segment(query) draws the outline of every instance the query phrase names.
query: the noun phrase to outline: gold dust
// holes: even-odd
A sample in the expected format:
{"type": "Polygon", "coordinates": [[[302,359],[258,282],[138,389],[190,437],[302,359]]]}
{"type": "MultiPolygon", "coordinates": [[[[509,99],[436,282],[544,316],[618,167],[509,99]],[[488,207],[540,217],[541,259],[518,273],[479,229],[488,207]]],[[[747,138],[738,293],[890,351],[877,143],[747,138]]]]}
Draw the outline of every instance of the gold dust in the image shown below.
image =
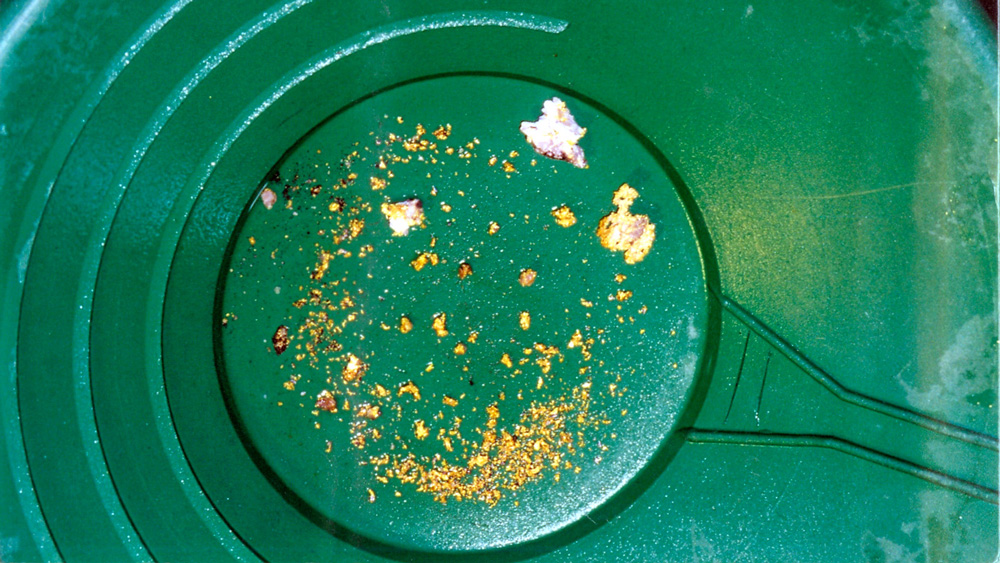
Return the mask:
{"type": "Polygon", "coordinates": [[[442,400],[443,404],[451,407],[455,407],[459,404],[458,400],[450,396],[445,395],[442,400]]]}
{"type": "Polygon", "coordinates": [[[383,190],[387,185],[387,180],[376,176],[371,176],[369,182],[372,190],[383,190]]]}
{"type": "Polygon", "coordinates": [[[459,265],[457,272],[459,279],[464,279],[473,273],[472,266],[467,262],[462,261],[459,265]]]}
{"type": "Polygon", "coordinates": [[[494,221],[489,222],[488,230],[488,234],[492,236],[496,234],[500,229],[500,227],[498,223],[494,221]]]}
{"type": "Polygon", "coordinates": [[[615,297],[618,301],[625,301],[629,299],[633,296],[633,292],[630,290],[617,290],[615,297]]]}
{"type": "Polygon", "coordinates": [[[519,325],[522,330],[529,330],[531,323],[531,317],[529,311],[521,311],[519,314],[518,321],[519,325]]]}
{"type": "Polygon", "coordinates": [[[453,350],[454,354],[458,355],[462,355],[466,354],[467,348],[465,344],[461,342],[460,342],[455,345],[455,346],[453,350]]]}
{"type": "Polygon", "coordinates": [[[414,325],[410,318],[407,316],[402,316],[399,323],[399,331],[404,334],[409,333],[413,329],[414,325]]]}

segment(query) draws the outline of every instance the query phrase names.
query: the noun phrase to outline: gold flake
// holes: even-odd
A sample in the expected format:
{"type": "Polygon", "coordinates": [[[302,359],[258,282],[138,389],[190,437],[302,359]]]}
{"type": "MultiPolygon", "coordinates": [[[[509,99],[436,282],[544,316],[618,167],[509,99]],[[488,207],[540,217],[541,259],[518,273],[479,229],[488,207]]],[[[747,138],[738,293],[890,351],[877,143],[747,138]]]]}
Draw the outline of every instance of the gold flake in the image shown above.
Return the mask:
{"type": "Polygon", "coordinates": [[[419,401],[421,398],[420,391],[417,385],[410,380],[399,387],[397,394],[397,396],[401,396],[405,394],[410,394],[413,398],[415,400],[419,401]]]}
{"type": "Polygon", "coordinates": [[[414,435],[417,439],[422,440],[426,439],[429,435],[429,431],[422,419],[417,419],[414,424],[414,435]]]}
{"type": "Polygon", "coordinates": [[[335,413],[338,411],[336,398],[334,396],[329,390],[323,389],[317,396],[315,404],[315,408],[331,413],[335,413]]]}
{"type": "Polygon", "coordinates": [[[443,312],[442,313],[438,313],[433,316],[432,327],[438,337],[442,338],[448,335],[449,333],[447,329],[447,314],[443,312]]]}
{"type": "Polygon", "coordinates": [[[531,317],[529,311],[523,311],[519,313],[519,320],[518,318],[519,325],[522,330],[529,330],[531,323],[531,317]]]}
{"type": "Polygon", "coordinates": [[[562,205],[551,210],[551,214],[559,226],[568,228],[576,223],[577,221],[576,217],[572,210],[566,205],[562,205]]]}
{"type": "Polygon", "coordinates": [[[528,287],[532,285],[535,281],[537,276],[537,272],[532,269],[529,268],[521,270],[518,278],[520,285],[524,287],[528,287]]]}
{"type": "Polygon", "coordinates": [[[409,263],[414,270],[419,271],[423,269],[428,263],[433,266],[436,266],[439,262],[439,257],[436,253],[430,252],[421,252],[409,263]]]}
{"type": "Polygon", "coordinates": [[[509,368],[513,368],[513,363],[509,355],[510,354],[504,353],[501,358],[499,362],[509,368]]]}
{"type": "Polygon", "coordinates": [[[360,381],[369,366],[361,361],[355,354],[347,353],[348,362],[342,369],[342,377],[345,383],[350,383],[360,381]]]}

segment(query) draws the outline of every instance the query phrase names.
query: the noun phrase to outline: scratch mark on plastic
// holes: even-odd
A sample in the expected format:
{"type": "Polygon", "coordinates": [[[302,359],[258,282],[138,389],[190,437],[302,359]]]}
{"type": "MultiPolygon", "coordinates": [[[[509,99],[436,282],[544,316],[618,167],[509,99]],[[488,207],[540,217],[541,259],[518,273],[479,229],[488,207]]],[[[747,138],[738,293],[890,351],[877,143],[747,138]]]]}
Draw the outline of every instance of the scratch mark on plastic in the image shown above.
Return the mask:
{"type": "Polygon", "coordinates": [[[751,332],[748,330],[737,375],[731,399],[725,416],[723,422],[725,423],[728,419],[733,407],[740,382],[745,363],[751,332]]]}
{"type": "Polygon", "coordinates": [[[763,372],[760,389],[758,395],[757,402],[754,415],[757,427],[760,425],[760,418],[759,416],[762,404],[762,400],[766,383],[766,379],[770,362],[772,357],[772,352],[768,351],[763,372]]]}

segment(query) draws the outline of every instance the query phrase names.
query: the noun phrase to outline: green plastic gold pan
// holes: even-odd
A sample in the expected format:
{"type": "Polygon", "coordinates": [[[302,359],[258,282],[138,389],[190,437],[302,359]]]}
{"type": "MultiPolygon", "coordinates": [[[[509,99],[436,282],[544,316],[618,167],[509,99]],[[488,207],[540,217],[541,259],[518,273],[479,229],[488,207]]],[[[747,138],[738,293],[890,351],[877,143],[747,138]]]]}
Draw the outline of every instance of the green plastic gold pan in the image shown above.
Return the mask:
{"type": "Polygon", "coordinates": [[[997,43],[984,12],[969,2],[492,2],[75,2],[6,2],[0,9],[0,370],[0,561],[674,561],[987,562],[997,555],[997,43]]]}

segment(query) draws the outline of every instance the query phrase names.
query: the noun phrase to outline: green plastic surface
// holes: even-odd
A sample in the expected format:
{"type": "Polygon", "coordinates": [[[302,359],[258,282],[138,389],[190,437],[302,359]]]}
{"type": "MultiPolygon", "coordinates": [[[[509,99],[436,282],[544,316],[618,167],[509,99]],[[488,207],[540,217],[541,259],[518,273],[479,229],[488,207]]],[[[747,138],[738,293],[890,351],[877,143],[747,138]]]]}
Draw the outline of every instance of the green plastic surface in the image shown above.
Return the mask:
{"type": "Polygon", "coordinates": [[[0,560],[96,561],[348,560],[721,561],[992,561],[997,555],[997,42],[979,9],[970,3],[753,2],[581,3],[405,1],[374,4],[299,0],[281,3],[12,1],[0,7],[0,231],[0,429],[0,560]],[[518,390],[534,398],[560,394],[592,377],[596,393],[620,376],[625,394],[594,399],[609,421],[555,482],[550,472],[490,505],[470,500],[438,504],[411,484],[379,483],[364,462],[393,438],[357,449],[344,442],[350,415],[310,412],[322,381],[304,376],[295,392],[284,389],[294,348],[277,357],[269,338],[291,318],[316,256],[308,251],[329,219],[302,194],[286,210],[283,186],[340,179],[344,155],[391,132],[410,135],[416,124],[454,126],[449,142],[476,140],[474,158],[426,169],[462,174],[427,178],[416,164],[401,168],[384,191],[346,187],[373,205],[363,238],[379,252],[333,269],[368,292],[365,325],[343,341],[371,359],[366,384],[417,381],[424,398],[405,419],[381,419],[389,431],[410,432],[412,417],[434,418],[444,395],[467,395],[457,407],[471,424],[502,391],[501,426],[518,418],[518,390]],[[555,95],[565,100],[583,127],[587,170],[537,156],[517,129],[555,95]],[[658,236],[648,257],[634,266],[601,247],[594,230],[623,181],[640,191],[632,212],[650,215],[658,236]],[[538,390],[531,361],[513,378],[496,358],[551,338],[566,356],[538,390]],[[379,202],[409,197],[423,199],[427,228],[396,238],[380,220],[379,202]],[[608,342],[587,365],[565,343],[575,329],[605,329],[608,342]],[[434,236],[443,263],[417,272],[407,264],[434,236]],[[430,316],[448,308],[453,335],[441,339],[428,330],[430,316]],[[401,313],[422,320],[410,335],[379,327],[401,313]],[[557,227],[548,211],[563,203],[575,210],[577,225],[557,227]],[[473,329],[481,334],[461,359],[448,351],[473,329]],[[515,282],[522,263],[540,272],[531,288],[515,282]],[[486,162],[490,154],[513,160],[518,171],[507,174],[486,162]],[[279,203],[264,210],[259,194],[276,189],[279,203]],[[533,311],[530,331],[515,326],[521,310],[533,311]],[[475,274],[460,281],[454,270],[465,259],[475,274]],[[619,288],[635,292],[628,301],[607,300],[619,288]],[[491,219],[502,225],[494,237],[484,231],[491,219]]]}

